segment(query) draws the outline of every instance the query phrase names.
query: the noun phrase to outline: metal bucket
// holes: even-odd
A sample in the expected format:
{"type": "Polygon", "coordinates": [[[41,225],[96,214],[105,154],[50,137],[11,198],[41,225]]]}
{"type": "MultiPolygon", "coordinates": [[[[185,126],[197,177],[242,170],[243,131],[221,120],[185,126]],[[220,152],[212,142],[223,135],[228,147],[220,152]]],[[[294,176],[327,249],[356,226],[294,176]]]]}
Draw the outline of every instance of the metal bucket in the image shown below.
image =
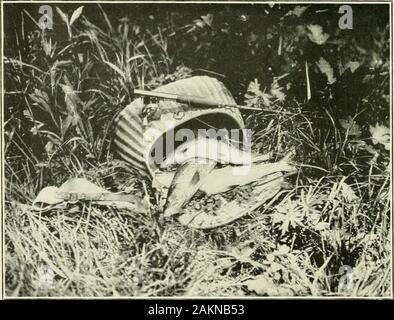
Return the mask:
{"type": "MultiPolygon", "coordinates": [[[[155,148],[167,134],[174,133],[181,128],[222,129],[244,129],[244,123],[238,108],[215,108],[197,107],[166,100],[157,101],[147,109],[142,98],[138,98],[121,111],[116,121],[114,142],[117,155],[136,169],[144,176],[150,179],[154,178],[154,173],[158,168],[157,164],[152,159],[152,154],[155,148]],[[146,110],[154,110],[146,116],[146,110]]],[[[157,88],[152,91],[204,97],[225,105],[232,105],[236,104],[231,94],[225,86],[217,79],[206,76],[197,76],[180,80],[157,88]]]]}

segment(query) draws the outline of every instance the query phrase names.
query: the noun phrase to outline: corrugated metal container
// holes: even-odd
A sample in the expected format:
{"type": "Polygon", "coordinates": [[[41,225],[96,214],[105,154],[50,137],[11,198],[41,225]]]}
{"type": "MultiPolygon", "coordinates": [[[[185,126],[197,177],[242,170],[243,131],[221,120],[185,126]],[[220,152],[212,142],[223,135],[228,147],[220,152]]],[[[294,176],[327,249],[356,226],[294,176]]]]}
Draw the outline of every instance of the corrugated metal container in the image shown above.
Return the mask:
{"type": "MultiPolygon", "coordinates": [[[[162,100],[144,107],[143,98],[138,98],[121,111],[116,121],[115,136],[114,141],[117,155],[122,159],[141,172],[141,174],[151,179],[158,166],[153,160],[155,147],[159,146],[172,131],[175,135],[180,128],[201,129],[215,128],[220,129],[244,129],[244,123],[238,108],[216,108],[196,107],[167,100],[162,100]],[[147,118],[142,110],[153,110],[147,118]]],[[[204,97],[218,102],[218,104],[232,105],[236,104],[231,94],[225,86],[217,79],[206,76],[197,76],[179,80],[152,90],[158,92],[204,97]]]]}

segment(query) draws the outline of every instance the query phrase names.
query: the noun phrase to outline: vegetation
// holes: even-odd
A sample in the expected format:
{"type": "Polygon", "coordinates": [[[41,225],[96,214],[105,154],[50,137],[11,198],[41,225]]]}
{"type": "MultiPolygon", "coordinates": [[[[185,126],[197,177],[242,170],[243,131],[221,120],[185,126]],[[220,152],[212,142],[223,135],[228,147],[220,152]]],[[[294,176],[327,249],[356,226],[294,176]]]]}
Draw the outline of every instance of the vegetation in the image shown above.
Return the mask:
{"type": "Polygon", "coordinates": [[[73,3],[53,5],[53,29],[43,31],[38,27],[40,15],[36,4],[5,4],[4,9],[4,40],[5,230],[6,294],[10,296],[203,296],[296,296],[389,296],[391,284],[390,195],[390,126],[389,11],[386,5],[353,5],[353,29],[341,30],[338,26],[338,5],[213,5],[85,4],[83,8],[73,3]],[[224,82],[239,103],[262,107],[263,111],[245,111],[243,115],[248,128],[253,129],[253,149],[263,152],[271,151],[280,156],[293,146],[297,150],[298,176],[289,179],[290,188],[269,205],[263,206],[251,215],[224,227],[206,231],[188,229],[173,221],[162,221],[155,210],[153,194],[149,184],[138,178],[138,172],[114,158],[111,144],[114,118],[133,99],[132,88],[152,89],[161,85],[194,74],[208,74],[224,82]],[[140,192],[152,199],[152,211],[146,215],[83,203],[38,214],[28,206],[44,186],[58,186],[71,177],[84,177],[112,191],[140,192]],[[54,273],[50,287],[39,285],[43,265],[54,273]],[[352,286],[343,285],[343,279],[352,276],[352,286]]]}

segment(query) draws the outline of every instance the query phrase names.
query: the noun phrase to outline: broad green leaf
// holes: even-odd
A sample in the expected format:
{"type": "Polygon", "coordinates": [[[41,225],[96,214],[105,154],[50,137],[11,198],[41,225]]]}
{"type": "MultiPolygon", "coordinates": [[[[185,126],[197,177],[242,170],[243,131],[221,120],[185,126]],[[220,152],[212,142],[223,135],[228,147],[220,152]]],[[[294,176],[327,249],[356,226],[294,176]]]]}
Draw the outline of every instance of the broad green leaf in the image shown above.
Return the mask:
{"type": "Polygon", "coordinates": [[[309,6],[296,6],[294,9],[289,11],[285,16],[295,15],[295,16],[299,17],[307,10],[309,6]]]}
{"type": "Polygon", "coordinates": [[[71,25],[69,23],[68,15],[61,10],[60,8],[56,7],[56,10],[62,19],[66,24],[67,26],[71,25]]]}
{"type": "Polygon", "coordinates": [[[329,35],[323,32],[323,28],[319,25],[308,25],[307,27],[309,31],[308,35],[307,33],[309,39],[313,42],[319,45],[323,45],[328,40],[329,36],[329,35]]]}
{"type": "Polygon", "coordinates": [[[77,8],[73,13],[70,20],[70,26],[77,20],[82,13],[84,6],[80,6],[82,7],[77,8]]]}
{"type": "Polygon", "coordinates": [[[350,117],[347,118],[349,119],[340,119],[339,122],[341,126],[344,130],[346,130],[348,135],[351,136],[359,137],[361,134],[362,133],[358,124],[350,117]]]}
{"type": "Polygon", "coordinates": [[[328,84],[332,84],[336,82],[336,78],[335,78],[333,69],[328,61],[326,60],[322,57],[321,56],[318,62],[316,62],[316,64],[322,73],[326,75],[328,84]]]}
{"type": "Polygon", "coordinates": [[[345,68],[347,69],[348,67],[353,74],[360,66],[360,63],[357,61],[350,61],[346,64],[345,68]]]}
{"type": "Polygon", "coordinates": [[[61,17],[62,19],[66,24],[69,37],[71,40],[72,35],[71,28],[69,21],[68,15],[61,10],[60,8],[56,7],[56,9],[58,13],[61,17]]]}
{"type": "Polygon", "coordinates": [[[208,14],[204,16],[201,16],[202,19],[205,23],[206,24],[209,26],[211,26],[211,25],[213,21],[213,14],[209,14],[211,13],[208,14]]]}
{"type": "Polygon", "coordinates": [[[373,144],[382,144],[386,150],[390,150],[390,129],[383,125],[377,124],[374,126],[370,126],[369,130],[372,136],[372,140],[373,144]]]}

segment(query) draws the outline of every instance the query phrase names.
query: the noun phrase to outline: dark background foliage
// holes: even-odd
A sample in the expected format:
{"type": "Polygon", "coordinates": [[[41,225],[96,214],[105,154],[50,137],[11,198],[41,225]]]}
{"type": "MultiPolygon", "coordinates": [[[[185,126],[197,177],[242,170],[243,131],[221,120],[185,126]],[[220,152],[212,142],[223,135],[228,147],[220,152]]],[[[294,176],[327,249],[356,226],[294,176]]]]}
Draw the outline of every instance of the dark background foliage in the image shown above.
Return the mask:
{"type": "MultiPolygon", "coordinates": [[[[275,78],[286,75],[278,84],[285,88],[286,98],[285,107],[290,110],[299,107],[322,114],[327,110],[335,121],[356,115],[363,124],[383,123],[387,126],[389,121],[388,104],[389,58],[388,27],[388,11],[385,5],[353,5],[353,30],[338,29],[339,5],[289,5],[279,4],[272,7],[265,5],[231,5],[213,4],[207,5],[149,4],[117,5],[106,4],[85,6],[83,13],[90,22],[78,21],[73,25],[82,33],[94,24],[98,40],[103,39],[105,55],[109,61],[113,61],[120,50],[125,50],[127,42],[148,47],[155,66],[134,69],[129,81],[118,88],[114,88],[113,74],[92,51],[92,44],[88,44],[80,34],[68,40],[67,27],[54,9],[54,29],[44,35],[60,48],[70,45],[60,56],[49,57],[35,44],[42,36],[33,22],[24,12],[28,12],[38,20],[37,5],[15,5],[6,6],[5,35],[5,56],[26,61],[43,70],[66,55],[73,65],[64,65],[64,70],[75,68],[87,75],[80,83],[72,73],[68,73],[69,80],[74,86],[76,82],[83,101],[97,99],[88,89],[101,89],[110,101],[111,110],[106,110],[101,120],[108,122],[111,117],[110,112],[118,110],[132,100],[131,89],[140,86],[136,78],[144,74],[145,86],[153,86],[183,76],[177,70],[181,67],[188,68],[195,74],[204,73],[217,77],[226,84],[241,105],[250,81],[257,79],[262,89],[269,88],[275,78]],[[319,45],[308,39],[306,25],[320,25],[330,37],[326,43],[319,45]],[[315,65],[321,56],[332,66],[336,83],[327,84],[327,78],[315,65]],[[310,66],[311,99],[307,102],[306,93],[305,62],[310,66]],[[359,63],[360,67],[354,72],[340,70],[340,65],[344,66],[350,61],[359,63]],[[78,54],[84,54],[90,57],[89,65],[78,61],[78,54]],[[29,29],[36,31],[26,38],[29,29]],[[175,74],[171,79],[168,74],[175,74]]],[[[6,95],[5,119],[21,120],[26,96],[37,88],[37,79],[26,79],[22,72],[19,84],[14,82],[13,74],[5,73],[5,91],[22,91],[23,95],[6,95]]],[[[62,10],[70,15],[79,6],[75,4],[64,5],[62,10]]],[[[41,119],[47,125],[51,125],[47,115],[41,119]]],[[[32,136],[24,137],[33,143],[37,143],[32,136]]],[[[324,129],[324,124],[318,122],[314,124],[324,129]]],[[[103,126],[97,120],[94,125],[103,126]]]]}

